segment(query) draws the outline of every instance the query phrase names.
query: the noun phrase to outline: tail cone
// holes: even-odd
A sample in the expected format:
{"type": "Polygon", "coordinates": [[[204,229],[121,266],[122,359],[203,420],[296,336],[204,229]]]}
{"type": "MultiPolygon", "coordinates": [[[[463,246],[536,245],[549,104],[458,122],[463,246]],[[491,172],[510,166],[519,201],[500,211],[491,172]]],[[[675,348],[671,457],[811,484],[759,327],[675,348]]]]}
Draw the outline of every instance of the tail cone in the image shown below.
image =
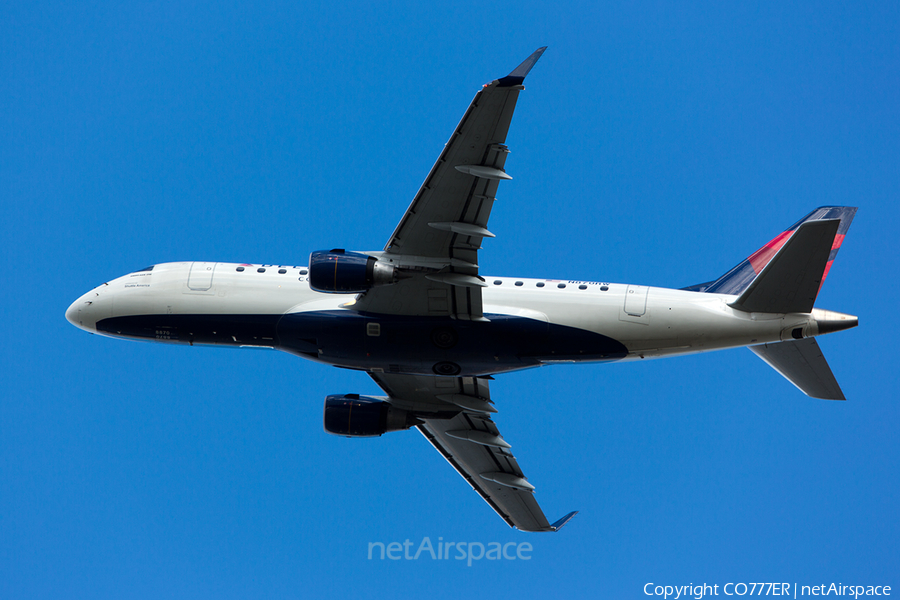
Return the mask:
{"type": "Polygon", "coordinates": [[[840,331],[852,328],[858,326],[858,317],[852,315],[818,309],[813,309],[812,314],[817,324],[819,335],[840,331]]]}

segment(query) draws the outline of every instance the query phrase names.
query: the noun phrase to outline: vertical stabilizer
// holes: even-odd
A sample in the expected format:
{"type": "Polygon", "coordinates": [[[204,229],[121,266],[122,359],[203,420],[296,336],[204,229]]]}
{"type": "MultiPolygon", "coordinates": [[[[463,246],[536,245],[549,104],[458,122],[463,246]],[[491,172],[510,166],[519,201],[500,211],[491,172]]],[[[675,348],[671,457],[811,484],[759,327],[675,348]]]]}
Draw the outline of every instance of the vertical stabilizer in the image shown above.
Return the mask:
{"type": "Polygon", "coordinates": [[[818,293],[825,276],[826,266],[840,221],[834,219],[807,222],[802,224],[759,274],[730,306],[745,312],[780,313],[808,313],[812,311],[818,293]]]}
{"type": "Polygon", "coordinates": [[[820,286],[824,282],[857,210],[857,207],[824,206],[816,209],[794,224],[717,280],[684,288],[691,291],[737,295],[742,294],[780,251],[803,224],[814,221],[838,220],[839,222],[821,277],[820,286]]]}

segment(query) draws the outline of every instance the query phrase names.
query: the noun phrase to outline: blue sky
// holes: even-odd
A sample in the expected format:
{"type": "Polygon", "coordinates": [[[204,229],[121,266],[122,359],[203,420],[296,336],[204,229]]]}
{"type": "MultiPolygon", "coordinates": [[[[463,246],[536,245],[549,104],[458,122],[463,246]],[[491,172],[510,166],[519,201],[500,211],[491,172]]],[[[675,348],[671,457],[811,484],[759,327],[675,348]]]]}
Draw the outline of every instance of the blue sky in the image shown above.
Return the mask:
{"type": "Polygon", "coordinates": [[[897,357],[892,315],[896,312],[900,174],[900,9],[896,3],[567,3],[506,2],[414,3],[69,3],[11,2],[0,7],[0,189],[6,281],[1,290],[7,337],[0,349],[0,598],[289,598],[319,596],[394,597],[643,597],[643,585],[774,581],[899,586],[897,357]],[[527,79],[508,138],[511,181],[502,184],[480,262],[484,275],[583,279],[681,287],[719,276],[817,205],[835,204],[861,207],[816,306],[859,315],[860,327],[819,340],[849,401],[843,403],[809,400],[746,349],[628,365],[553,367],[496,377],[497,420],[551,520],[575,508],[582,512],[558,535],[525,534],[508,528],[415,431],[370,440],[337,439],[321,431],[322,400],[330,393],[379,391],[367,377],[274,352],[161,346],[92,337],[66,323],[63,311],[80,293],[126,272],[173,259],[305,264],[310,251],[327,248],[381,249],[480,84],[504,75],[542,44],[550,47],[527,79]],[[435,541],[532,543],[530,561],[368,561],[367,544],[427,538],[435,541]]]}

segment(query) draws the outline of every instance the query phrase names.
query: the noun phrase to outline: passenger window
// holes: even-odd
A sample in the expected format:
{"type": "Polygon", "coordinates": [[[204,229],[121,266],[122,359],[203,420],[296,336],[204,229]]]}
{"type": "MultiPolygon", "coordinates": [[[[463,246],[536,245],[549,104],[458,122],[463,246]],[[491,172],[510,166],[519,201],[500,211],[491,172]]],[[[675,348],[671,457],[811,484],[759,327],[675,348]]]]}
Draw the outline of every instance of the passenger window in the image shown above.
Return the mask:
{"type": "Polygon", "coordinates": [[[267,270],[264,268],[258,268],[257,271],[259,273],[263,273],[267,270]]]}
{"type": "Polygon", "coordinates": [[[536,285],[537,287],[541,288],[545,286],[546,285],[542,282],[537,282],[536,285]]]}
{"type": "Polygon", "coordinates": [[[242,272],[246,269],[242,266],[238,266],[235,271],[242,272]]]}
{"type": "Polygon", "coordinates": [[[492,283],[495,285],[501,285],[502,283],[502,281],[500,280],[496,280],[492,283]]]}
{"type": "Polygon", "coordinates": [[[278,273],[280,274],[284,274],[288,272],[287,271],[286,269],[279,269],[278,273]]]}
{"type": "Polygon", "coordinates": [[[556,286],[560,289],[562,289],[566,287],[566,284],[562,283],[561,283],[556,286]]]}
{"type": "Polygon", "coordinates": [[[587,289],[587,285],[581,284],[583,285],[579,285],[579,289],[582,290],[583,290],[587,289]]]}
{"type": "Polygon", "coordinates": [[[523,282],[521,281],[516,281],[515,284],[515,286],[522,286],[523,284],[523,282]]]}

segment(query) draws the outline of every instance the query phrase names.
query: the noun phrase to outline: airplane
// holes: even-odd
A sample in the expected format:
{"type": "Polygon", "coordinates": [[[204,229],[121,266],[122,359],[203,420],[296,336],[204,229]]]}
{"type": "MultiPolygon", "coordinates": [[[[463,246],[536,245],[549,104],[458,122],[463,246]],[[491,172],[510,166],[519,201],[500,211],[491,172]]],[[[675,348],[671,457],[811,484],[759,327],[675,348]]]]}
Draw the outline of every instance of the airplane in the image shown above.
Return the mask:
{"type": "Polygon", "coordinates": [[[493,237],[487,226],[500,181],[512,179],[505,170],[507,133],[524,80],[547,47],[539,48],[507,76],[484,85],[477,93],[382,251],[323,250],[311,252],[308,266],[198,262],[160,263],[109,281],[81,296],[66,311],[66,319],[83,330],[111,337],[179,344],[272,348],[324,364],[366,372],[386,395],[333,394],[325,399],[323,421],[327,433],[362,438],[415,427],[509,526],[525,531],[558,532],[578,511],[550,523],[536,500],[534,491],[492,417],[497,411],[489,386],[497,374],[559,363],[607,363],[665,357],[746,346],[809,397],[840,400],[845,398],[814,337],[858,326],[855,316],[814,308],[815,301],[856,212],[856,207],[828,206],[817,208],[716,280],[680,289],[602,282],[481,276],[478,257],[484,239],[493,237]]]}

